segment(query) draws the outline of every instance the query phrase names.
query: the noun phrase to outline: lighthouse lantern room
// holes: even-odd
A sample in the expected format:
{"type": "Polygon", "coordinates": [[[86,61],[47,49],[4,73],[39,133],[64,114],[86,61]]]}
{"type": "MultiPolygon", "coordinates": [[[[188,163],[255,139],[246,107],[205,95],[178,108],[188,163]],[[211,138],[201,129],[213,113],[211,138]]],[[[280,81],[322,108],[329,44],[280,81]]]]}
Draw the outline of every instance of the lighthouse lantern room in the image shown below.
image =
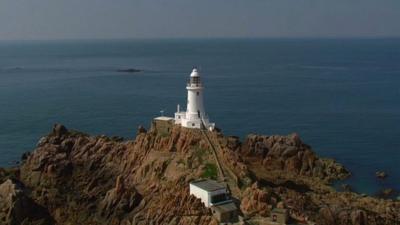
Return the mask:
{"type": "Polygon", "coordinates": [[[203,92],[204,88],[202,84],[198,70],[195,67],[190,75],[189,83],[188,81],[186,88],[188,92],[187,97],[187,106],[186,111],[180,111],[180,105],[177,106],[177,111],[175,114],[175,124],[179,124],[184,127],[191,128],[205,128],[210,130],[214,129],[215,125],[214,123],[210,123],[208,117],[205,112],[204,108],[203,99],[203,92]]]}

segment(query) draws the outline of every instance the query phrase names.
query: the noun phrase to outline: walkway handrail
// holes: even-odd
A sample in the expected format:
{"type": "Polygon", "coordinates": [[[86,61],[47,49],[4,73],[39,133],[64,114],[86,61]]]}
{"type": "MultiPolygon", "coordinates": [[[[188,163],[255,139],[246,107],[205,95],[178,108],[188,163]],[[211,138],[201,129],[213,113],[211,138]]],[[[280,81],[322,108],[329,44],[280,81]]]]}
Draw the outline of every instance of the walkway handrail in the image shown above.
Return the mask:
{"type": "MultiPolygon", "coordinates": [[[[221,176],[220,177],[224,182],[225,178],[225,175],[220,164],[216,151],[216,150],[214,146],[211,141],[206,132],[207,132],[206,130],[202,129],[201,130],[202,132],[206,138],[206,139],[212,150],[215,160],[217,164],[218,169],[221,176]]],[[[206,128],[205,124],[202,118],[201,121],[204,128],[206,128]]]]}

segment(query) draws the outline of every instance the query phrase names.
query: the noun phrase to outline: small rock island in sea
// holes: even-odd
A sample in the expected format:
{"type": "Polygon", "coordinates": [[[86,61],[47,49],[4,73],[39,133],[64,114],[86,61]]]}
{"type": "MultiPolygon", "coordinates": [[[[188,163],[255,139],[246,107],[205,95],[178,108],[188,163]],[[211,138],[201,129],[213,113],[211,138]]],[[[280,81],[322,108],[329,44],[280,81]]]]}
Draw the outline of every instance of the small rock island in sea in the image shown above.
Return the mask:
{"type": "Polygon", "coordinates": [[[118,69],[117,72],[126,73],[133,73],[142,72],[143,70],[132,68],[128,68],[130,69],[118,69]]]}
{"type": "Polygon", "coordinates": [[[314,153],[309,145],[303,143],[297,134],[281,136],[248,135],[243,142],[233,136],[225,136],[205,114],[202,97],[203,88],[198,71],[193,69],[187,88],[188,92],[187,112],[180,111],[179,105],[174,117],[158,117],[153,120],[149,131],[139,126],[135,140],[101,136],[93,136],[69,129],[57,123],[50,134],[40,139],[35,150],[23,156],[21,164],[14,168],[0,169],[0,224],[56,224],[61,225],[84,224],[125,225],[168,224],[172,225],[207,224],[305,224],[332,225],[400,225],[400,202],[375,198],[347,191],[338,193],[330,184],[335,181],[348,177],[350,173],[343,166],[331,159],[321,158],[314,153]]]}

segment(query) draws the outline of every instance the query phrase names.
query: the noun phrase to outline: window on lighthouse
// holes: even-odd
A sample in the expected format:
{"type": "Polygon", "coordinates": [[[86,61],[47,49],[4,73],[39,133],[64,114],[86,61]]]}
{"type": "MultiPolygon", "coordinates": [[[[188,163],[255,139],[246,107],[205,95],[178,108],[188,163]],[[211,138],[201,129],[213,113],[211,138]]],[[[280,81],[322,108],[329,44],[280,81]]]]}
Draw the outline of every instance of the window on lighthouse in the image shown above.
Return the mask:
{"type": "Polygon", "coordinates": [[[199,96],[199,92],[195,93],[198,95],[196,96],[199,96]]]}

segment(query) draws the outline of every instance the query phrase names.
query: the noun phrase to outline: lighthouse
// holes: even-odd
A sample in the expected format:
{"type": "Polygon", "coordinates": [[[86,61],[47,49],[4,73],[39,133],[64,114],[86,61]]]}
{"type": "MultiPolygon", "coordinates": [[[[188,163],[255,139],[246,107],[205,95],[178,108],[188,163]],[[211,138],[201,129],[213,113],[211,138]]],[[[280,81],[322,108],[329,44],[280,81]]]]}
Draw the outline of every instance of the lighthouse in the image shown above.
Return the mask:
{"type": "Polygon", "coordinates": [[[201,81],[200,75],[198,70],[195,68],[193,69],[186,87],[187,91],[187,104],[186,111],[180,111],[180,105],[177,106],[177,111],[175,114],[175,124],[179,124],[184,127],[191,128],[205,128],[209,130],[213,130],[215,126],[215,123],[210,123],[208,117],[205,112],[203,101],[203,95],[204,87],[201,81]]]}

